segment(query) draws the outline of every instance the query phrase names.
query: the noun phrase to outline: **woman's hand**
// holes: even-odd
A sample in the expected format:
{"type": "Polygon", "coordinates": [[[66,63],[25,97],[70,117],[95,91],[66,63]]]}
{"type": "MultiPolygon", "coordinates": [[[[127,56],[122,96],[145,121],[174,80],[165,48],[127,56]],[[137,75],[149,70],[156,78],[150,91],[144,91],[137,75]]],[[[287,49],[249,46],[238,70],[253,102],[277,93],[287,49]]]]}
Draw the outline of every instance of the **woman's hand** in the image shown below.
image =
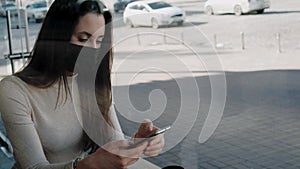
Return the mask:
{"type": "MultiPolygon", "coordinates": [[[[144,151],[144,155],[149,156],[151,157],[156,156],[161,152],[164,146],[164,135],[163,133],[149,139],[148,144],[145,150],[144,151]]],[[[141,124],[135,136],[135,139],[138,140],[138,138],[144,138],[151,133],[157,130],[158,130],[158,128],[154,126],[151,120],[145,119],[141,124]]]]}
{"type": "Polygon", "coordinates": [[[90,155],[86,158],[82,160],[77,163],[77,169],[123,169],[136,162],[140,157],[143,153],[146,148],[147,148],[147,142],[145,142],[133,148],[129,149],[128,148],[129,144],[128,141],[122,140],[118,141],[116,141],[110,142],[105,145],[101,147],[94,153],[90,155]]]}

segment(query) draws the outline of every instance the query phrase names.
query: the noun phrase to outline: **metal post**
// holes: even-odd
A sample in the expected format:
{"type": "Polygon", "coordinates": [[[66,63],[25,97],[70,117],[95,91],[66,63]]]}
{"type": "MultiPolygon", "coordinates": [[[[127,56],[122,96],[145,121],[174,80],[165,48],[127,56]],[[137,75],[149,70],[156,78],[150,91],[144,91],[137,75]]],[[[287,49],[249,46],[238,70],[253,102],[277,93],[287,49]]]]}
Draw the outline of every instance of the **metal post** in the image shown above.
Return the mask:
{"type": "Polygon", "coordinates": [[[138,45],[141,45],[140,36],[139,32],[138,34],[137,32],[137,37],[138,45]]]}
{"type": "Polygon", "coordinates": [[[8,11],[10,10],[6,11],[7,23],[8,39],[9,50],[9,54],[10,54],[14,53],[12,51],[12,39],[11,24],[10,11],[8,11]]]}
{"type": "Polygon", "coordinates": [[[181,44],[184,44],[184,32],[181,32],[181,40],[182,40],[181,44]]]}
{"type": "Polygon", "coordinates": [[[163,39],[164,44],[167,44],[166,32],[164,30],[164,34],[163,39]]]}
{"type": "Polygon", "coordinates": [[[216,49],[217,47],[217,37],[215,33],[214,35],[214,45],[216,49]]]}
{"type": "Polygon", "coordinates": [[[15,73],[15,69],[13,59],[11,58],[9,58],[11,63],[12,73],[13,75],[15,73]]]}
{"type": "Polygon", "coordinates": [[[281,38],[280,33],[277,33],[276,37],[278,45],[278,51],[276,52],[281,53],[282,52],[281,45],[281,38]]]}
{"type": "Polygon", "coordinates": [[[21,9],[20,11],[21,4],[20,0],[17,0],[18,14],[18,22],[17,29],[19,29],[20,42],[21,48],[21,55],[24,59],[24,54],[23,56],[24,51],[23,40],[22,32],[21,28],[22,30],[21,21],[21,9]]]}
{"type": "Polygon", "coordinates": [[[241,32],[241,40],[242,46],[242,50],[245,50],[245,43],[244,36],[244,32],[241,32]]]}
{"type": "Polygon", "coordinates": [[[24,9],[22,9],[22,13],[24,14],[24,18],[25,30],[25,34],[26,46],[27,52],[30,52],[29,41],[29,35],[28,24],[27,15],[27,11],[24,9]]]}

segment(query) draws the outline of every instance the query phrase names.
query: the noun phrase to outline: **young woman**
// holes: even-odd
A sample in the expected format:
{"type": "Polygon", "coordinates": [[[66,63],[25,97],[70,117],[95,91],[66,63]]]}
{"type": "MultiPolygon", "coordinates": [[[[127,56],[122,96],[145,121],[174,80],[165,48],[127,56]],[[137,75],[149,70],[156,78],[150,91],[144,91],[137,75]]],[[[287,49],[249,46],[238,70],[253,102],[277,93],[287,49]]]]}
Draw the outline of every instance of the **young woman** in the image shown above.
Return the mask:
{"type": "MultiPolygon", "coordinates": [[[[134,147],[128,148],[130,144],[120,134],[116,136],[111,133],[119,133],[121,129],[112,105],[111,86],[111,69],[112,61],[111,38],[111,26],[112,16],[100,0],[55,0],[51,6],[44,21],[33,50],[29,64],[21,71],[0,81],[0,110],[7,133],[13,147],[15,162],[14,169],[49,169],[76,169],[111,169],[126,168],[137,161],[142,154],[149,156],[156,156],[161,152],[164,145],[163,133],[134,147]],[[100,60],[95,75],[93,95],[86,95],[95,97],[97,107],[103,120],[96,120],[96,125],[99,121],[108,125],[98,124],[103,127],[88,129],[99,134],[95,137],[84,129],[89,121],[77,118],[81,116],[85,119],[93,119],[83,117],[90,114],[80,114],[76,113],[74,104],[75,100],[86,101],[79,93],[89,93],[89,87],[86,92],[84,87],[78,87],[77,96],[72,84],[77,84],[77,77],[86,74],[74,71],[76,61],[81,54],[89,60],[100,60]],[[91,152],[87,155],[87,151],[91,152]]],[[[137,138],[143,137],[156,130],[151,121],[147,121],[141,124],[135,136],[137,138]]],[[[88,62],[83,64],[92,64],[88,62]]]]}

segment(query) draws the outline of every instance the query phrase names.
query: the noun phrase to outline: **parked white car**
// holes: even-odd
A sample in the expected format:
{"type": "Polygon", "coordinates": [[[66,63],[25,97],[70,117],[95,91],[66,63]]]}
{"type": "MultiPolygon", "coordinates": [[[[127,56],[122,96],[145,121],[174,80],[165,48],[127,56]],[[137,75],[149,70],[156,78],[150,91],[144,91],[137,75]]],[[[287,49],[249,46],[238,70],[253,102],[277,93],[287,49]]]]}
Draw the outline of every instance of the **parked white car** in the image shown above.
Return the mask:
{"type": "Polygon", "coordinates": [[[205,8],[206,13],[209,15],[225,13],[233,13],[236,15],[240,15],[244,13],[247,13],[255,11],[259,14],[263,13],[265,9],[270,7],[270,0],[208,0],[205,4],[204,8],[205,8]]]}
{"type": "Polygon", "coordinates": [[[10,11],[10,15],[12,16],[16,16],[18,13],[18,9],[16,5],[12,3],[8,3],[0,5],[0,16],[6,16],[6,11],[10,10],[8,11],[10,11]]]}
{"type": "Polygon", "coordinates": [[[184,21],[186,16],[185,12],[181,9],[177,7],[171,5],[163,1],[159,0],[146,0],[144,1],[139,1],[133,2],[127,5],[124,12],[123,17],[124,22],[132,27],[139,26],[151,26],[156,29],[160,26],[167,25],[169,25],[175,23],[178,25],[182,25],[184,21]]]}
{"type": "Polygon", "coordinates": [[[28,20],[32,19],[36,22],[38,22],[36,23],[42,22],[45,17],[48,10],[49,9],[46,1],[36,1],[38,2],[34,2],[26,5],[26,8],[28,20]]]}

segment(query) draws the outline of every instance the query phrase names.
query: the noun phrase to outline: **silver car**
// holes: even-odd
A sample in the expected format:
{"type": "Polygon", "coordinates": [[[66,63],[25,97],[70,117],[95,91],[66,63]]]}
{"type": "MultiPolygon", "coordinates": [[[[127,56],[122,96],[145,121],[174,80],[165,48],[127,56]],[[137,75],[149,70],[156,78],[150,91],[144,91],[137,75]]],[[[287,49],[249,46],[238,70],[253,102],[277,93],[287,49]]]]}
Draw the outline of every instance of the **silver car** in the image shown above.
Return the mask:
{"type": "Polygon", "coordinates": [[[33,20],[38,23],[43,21],[44,17],[45,18],[47,11],[48,13],[48,9],[49,9],[46,1],[41,1],[32,3],[26,5],[26,8],[28,20],[33,20]]]}
{"type": "Polygon", "coordinates": [[[12,3],[8,3],[0,5],[0,16],[4,16],[5,18],[6,14],[6,10],[7,12],[9,9],[11,16],[14,16],[18,14],[18,9],[16,5],[12,3]]]}
{"type": "Polygon", "coordinates": [[[263,13],[265,9],[270,7],[270,0],[208,0],[205,4],[204,8],[205,8],[206,13],[209,15],[225,13],[233,13],[236,15],[240,15],[244,13],[247,13],[255,11],[259,14],[263,13]]]}
{"type": "Polygon", "coordinates": [[[151,26],[156,29],[160,26],[166,25],[170,25],[174,23],[178,25],[182,25],[185,19],[186,14],[183,10],[177,7],[171,5],[163,1],[159,0],[145,0],[143,1],[139,1],[133,2],[127,5],[124,12],[123,16],[123,20],[124,22],[132,27],[139,26],[151,26]]]}

